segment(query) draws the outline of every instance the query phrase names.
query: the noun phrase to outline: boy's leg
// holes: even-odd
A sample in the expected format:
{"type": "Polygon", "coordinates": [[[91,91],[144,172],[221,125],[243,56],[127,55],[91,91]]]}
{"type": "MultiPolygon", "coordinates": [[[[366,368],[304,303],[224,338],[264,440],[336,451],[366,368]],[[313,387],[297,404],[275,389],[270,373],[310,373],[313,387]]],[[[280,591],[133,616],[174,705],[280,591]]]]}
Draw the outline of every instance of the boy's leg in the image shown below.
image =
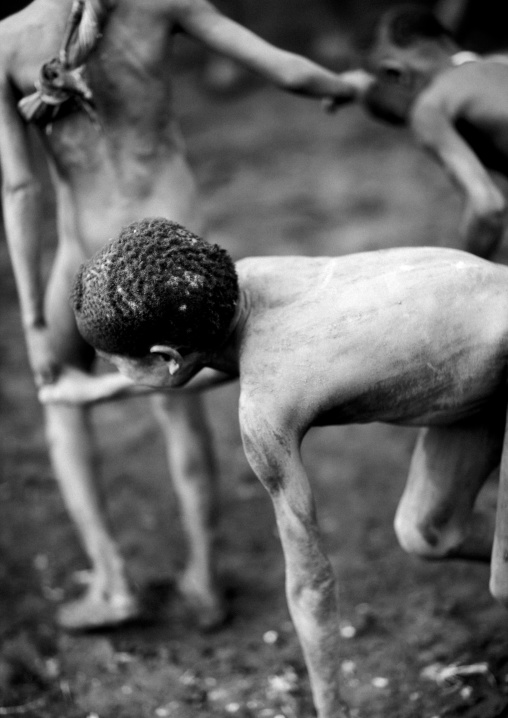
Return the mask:
{"type": "MultiPolygon", "coordinates": [[[[61,606],[58,616],[59,624],[71,630],[81,630],[121,622],[138,614],[139,607],[126,579],[123,560],[108,528],[96,481],[96,466],[90,421],[87,411],[80,407],[53,404],[44,406],[50,456],[54,472],[68,510],[92,565],[92,578],[84,597],[61,606]]],[[[78,334],[69,304],[69,282],[73,274],[74,264],[60,254],[56,261],[49,284],[46,301],[46,312],[52,336],[53,346],[61,362],[89,370],[94,354],[78,334]]]]}
{"type": "Polygon", "coordinates": [[[164,435],[170,472],[180,505],[182,520],[189,544],[187,566],[179,582],[180,591],[195,609],[202,628],[208,628],[218,624],[224,619],[224,605],[216,582],[215,551],[215,534],[218,502],[215,464],[210,433],[201,396],[196,395],[157,395],[151,398],[155,413],[164,435]]]}
{"type": "Polygon", "coordinates": [[[404,549],[427,558],[461,558],[488,561],[491,555],[494,526],[493,518],[473,511],[474,504],[479,491],[491,472],[499,465],[504,429],[504,417],[497,409],[451,426],[433,427],[421,430],[413,455],[407,483],[396,513],[395,528],[400,543],[404,549]]]}
{"type": "Polygon", "coordinates": [[[508,422],[506,423],[500,471],[494,542],[492,554],[490,588],[491,594],[506,607],[508,607],[508,422]]]}

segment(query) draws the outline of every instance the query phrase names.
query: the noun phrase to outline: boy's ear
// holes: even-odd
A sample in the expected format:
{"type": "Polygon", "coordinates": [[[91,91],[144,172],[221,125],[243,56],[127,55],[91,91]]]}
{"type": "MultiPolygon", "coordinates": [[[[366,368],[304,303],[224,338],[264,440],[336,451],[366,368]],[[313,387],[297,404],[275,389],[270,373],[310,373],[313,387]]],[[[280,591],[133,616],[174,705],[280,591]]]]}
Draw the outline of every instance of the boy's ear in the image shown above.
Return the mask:
{"type": "Polygon", "coordinates": [[[167,365],[170,375],[174,375],[181,367],[183,363],[183,359],[180,353],[175,348],[168,345],[153,345],[150,349],[150,353],[158,354],[163,358],[167,365]]]}

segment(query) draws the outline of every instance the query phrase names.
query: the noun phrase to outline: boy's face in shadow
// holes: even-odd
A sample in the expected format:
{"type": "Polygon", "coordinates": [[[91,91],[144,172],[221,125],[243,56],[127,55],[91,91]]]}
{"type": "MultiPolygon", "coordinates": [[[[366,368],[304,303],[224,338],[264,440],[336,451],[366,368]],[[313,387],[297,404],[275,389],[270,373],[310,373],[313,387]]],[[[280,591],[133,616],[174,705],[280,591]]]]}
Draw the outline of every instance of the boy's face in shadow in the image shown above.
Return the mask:
{"type": "Polygon", "coordinates": [[[366,107],[375,117],[394,124],[406,124],[412,105],[417,96],[433,77],[437,69],[434,49],[431,42],[423,42],[404,48],[396,46],[389,40],[385,29],[381,28],[367,61],[367,70],[373,74],[375,79],[366,94],[364,100],[366,107]]]}
{"type": "Polygon", "coordinates": [[[134,383],[157,388],[160,387],[175,388],[183,385],[202,368],[203,364],[200,360],[201,354],[197,352],[190,352],[182,355],[178,349],[169,345],[154,345],[148,354],[142,357],[132,357],[99,351],[97,352],[102,358],[111,363],[125,376],[131,379],[134,383]]]}

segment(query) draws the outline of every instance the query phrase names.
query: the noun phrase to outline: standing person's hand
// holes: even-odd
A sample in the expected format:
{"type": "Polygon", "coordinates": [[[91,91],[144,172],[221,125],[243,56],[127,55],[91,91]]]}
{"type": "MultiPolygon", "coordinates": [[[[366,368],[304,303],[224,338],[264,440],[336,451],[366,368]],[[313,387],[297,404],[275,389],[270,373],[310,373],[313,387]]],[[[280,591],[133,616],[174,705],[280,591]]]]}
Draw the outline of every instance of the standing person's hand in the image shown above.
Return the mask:
{"type": "MultiPolygon", "coordinates": [[[[343,72],[337,76],[352,93],[352,98],[357,101],[361,101],[372,85],[375,80],[374,76],[361,69],[356,69],[343,72]]],[[[352,101],[346,95],[339,94],[337,97],[333,96],[326,98],[322,101],[323,107],[325,111],[332,113],[339,109],[342,105],[352,101]]]]}

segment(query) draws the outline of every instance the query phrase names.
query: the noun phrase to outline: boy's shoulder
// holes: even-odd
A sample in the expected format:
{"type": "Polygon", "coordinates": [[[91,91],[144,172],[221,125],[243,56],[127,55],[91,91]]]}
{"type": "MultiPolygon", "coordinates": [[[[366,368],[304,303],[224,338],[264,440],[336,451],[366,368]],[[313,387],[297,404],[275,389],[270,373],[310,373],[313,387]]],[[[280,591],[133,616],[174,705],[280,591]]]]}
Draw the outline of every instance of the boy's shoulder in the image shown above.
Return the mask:
{"type": "Polygon", "coordinates": [[[249,293],[253,299],[260,302],[265,308],[269,306],[279,306],[286,303],[292,304],[297,297],[319,284],[321,276],[326,273],[329,265],[334,265],[341,260],[337,257],[317,257],[294,255],[257,256],[241,259],[235,263],[240,288],[249,293]]]}
{"type": "Polygon", "coordinates": [[[508,56],[480,56],[469,53],[472,57],[468,60],[456,62],[436,75],[421,93],[418,102],[422,105],[431,105],[442,108],[448,115],[457,115],[466,110],[475,99],[484,95],[494,93],[499,86],[508,91],[508,56]]]}

